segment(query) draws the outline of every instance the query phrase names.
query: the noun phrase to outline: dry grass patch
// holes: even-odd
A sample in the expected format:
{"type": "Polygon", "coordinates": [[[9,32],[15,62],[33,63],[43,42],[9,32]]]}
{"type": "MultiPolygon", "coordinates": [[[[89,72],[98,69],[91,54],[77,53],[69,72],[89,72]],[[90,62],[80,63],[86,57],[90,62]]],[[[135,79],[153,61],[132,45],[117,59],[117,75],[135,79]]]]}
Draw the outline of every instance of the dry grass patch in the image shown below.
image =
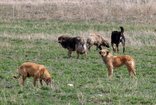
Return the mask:
{"type": "Polygon", "coordinates": [[[31,34],[25,35],[20,35],[6,34],[2,34],[4,35],[0,35],[0,37],[9,38],[17,39],[15,38],[20,39],[25,39],[32,40],[39,39],[52,40],[58,40],[56,39],[60,36],[58,35],[53,35],[39,34],[33,34],[29,35],[31,34]]]}
{"type": "MultiPolygon", "coordinates": [[[[16,39],[16,38],[23,39],[27,39],[31,41],[32,39],[32,41],[38,39],[42,39],[46,40],[57,41],[59,36],[61,35],[76,36],[80,36],[84,38],[86,40],[88,36],[90,33],[94,33],[102,35],[109,41],[110,44],[111,42],[111,31],[106,32],[102,31],[96,31],[90,30],[86,32],[78,31],[80,32],[76,31],[72,32],[75,34],[50,34],[52,35],[44,34],[36,34],[20,35],[4,34],[0,36],[1,37],[7,38],[11,38],[16,39]]],[[[133,31],[127,31],[129,32],[125,32],[124,34],[126,38],[126,46],[139,46],[137,47],[146,46],[156,46],[156,42],[154,38],[156,37],[156,33],[153,31],[137,31],[139,32],[133,31]]],[[[5,43],[1,43],[1,45],[9,46],[11,45],[7,42],[5,43]]]]}
{"type": "Polygon", "coordinates": [[[111,20],[132,21],[151,22],[155,22],[156,20],[156,1],[154,0],[136,0],[138,1],[124,0],[96,0],[97,1],[91,0],[92,1],[88,0],[83,1],[79,0],[58,0],[38,0],[38,2],[37,2],[33,0],[26,0],[28,1],[22,0],[1,0],[1,7],[0,5],[1,14],[0,18],[29,18],[34,19],[32,18],[52,19],[83,19],[102,20],[106,21],[111,20]]]}

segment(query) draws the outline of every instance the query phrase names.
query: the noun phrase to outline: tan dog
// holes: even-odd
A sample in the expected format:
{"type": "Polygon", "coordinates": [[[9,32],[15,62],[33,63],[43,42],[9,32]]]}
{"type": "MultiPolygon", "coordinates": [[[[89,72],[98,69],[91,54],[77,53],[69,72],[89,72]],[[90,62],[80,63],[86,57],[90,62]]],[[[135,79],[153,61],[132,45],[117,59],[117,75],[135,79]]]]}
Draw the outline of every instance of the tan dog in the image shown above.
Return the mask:
{"type": "Polygon", "coordinates": [[[111,54],[110,54],[108,50],[102,50],[99,52],[102,57],[103,60],[108,69],[108,75],[111,76],[112,76],[113,72],[113,68],[114,69],[118,68],[124,65],[126,65],[127,68],[129,72],[129,77],[131,77],[131,73],[132,71],[135,77],[136,77],[135,62],[133,58],[127,55],[119,56],[114,56],[111,54]]]}
{"type": "Polygon", "coordinates": [[[107,46],[105,47],[109,48],[109,44],[108,40],[105,39],[102,35],[94,34],[90,34],[87,39],[87,47],[89,51],[90,49],[90,47],[94,45],[98,46],[97,47],[96,49],[98,50],[98,47],[101,51],[102,50],[101,46],[107,46]]]}
{"type": "Polygon", "coordinates": [[[44,80],[47,85],[51,85],[52,84],[52,80],[51,76],[47,70],[43,65],[40,65],[35,63],[25,62],[27,63],[23,63],[18,69],[19,73],[17,77],[15,75],[14,78],[17,79],[21,76],[22,76],[21,88],[23,89],[25,79],[28,77],[34,77],[34,87],[36,87],[36,81],[39,77],[40,81],[40,84],[43,85],[42,79],[43,80],[44,80]]]}

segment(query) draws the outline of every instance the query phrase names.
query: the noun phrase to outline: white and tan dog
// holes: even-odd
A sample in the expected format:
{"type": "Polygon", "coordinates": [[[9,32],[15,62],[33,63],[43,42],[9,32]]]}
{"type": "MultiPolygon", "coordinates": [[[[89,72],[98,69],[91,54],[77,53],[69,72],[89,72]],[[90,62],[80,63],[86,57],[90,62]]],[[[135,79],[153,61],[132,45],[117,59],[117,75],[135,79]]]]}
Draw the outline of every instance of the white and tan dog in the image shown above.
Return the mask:
{"type": "Polygon", "coordinates": [[[103,60],[108,69],[108,76],[112,76],[113,72],[113,68],[114,69],[118,68],[124,65],[126,65],[127,68],[129,72],[129,77],[131,77],[131,73],[132,71],[135,77],[136,77],[135,62],[133,58],[127,55],[119,56],[114,56],[111,54],[110,54],[108,50],[102,50],[99,52],[102,57],[103,60]]]}
{"type": "Polygon", "coordinates": [[[45,67],[45,66],[34,63],[29,62],[25,62],[27,63],[23,63],[18,69],[18,73],[19,72],[18,76],[14,76],[15,79],[18,79],[21,75],[22,77],[21,88],[23,89],[25,79],[28,77],[34,77],[34,87],[36,87],[36,81],[39,77],[40,81],[40,84],[43,85],[42,79],[43,80],[44,80],[47,85],[51,85],[52,84],[52,80],[51,76],[45,67]]]}
{"type": "Polygon", "coordinates": [[[102,46],[107,46],[105,47],[109,48],[109,44],[108,40],[107,40],[101,35],[96,34],[92,33],[88,36],[87,41],[87,47],[89,51],[90,49],[94,44],[97,48],[96,47],[97,51],[99,47],[100,50],[102,50],[102,46]]]}

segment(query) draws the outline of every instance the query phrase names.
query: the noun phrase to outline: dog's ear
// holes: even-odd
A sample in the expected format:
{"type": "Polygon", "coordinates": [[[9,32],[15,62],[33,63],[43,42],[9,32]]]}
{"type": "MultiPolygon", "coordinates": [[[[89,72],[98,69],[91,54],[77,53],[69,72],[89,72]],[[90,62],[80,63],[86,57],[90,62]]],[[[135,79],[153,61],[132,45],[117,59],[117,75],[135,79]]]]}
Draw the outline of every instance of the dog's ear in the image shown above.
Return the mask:
{"type": "Polygon", "coordinates": [[[108,56],[109,52],[109,51],[107,50],[106,52],[108,56]]]}

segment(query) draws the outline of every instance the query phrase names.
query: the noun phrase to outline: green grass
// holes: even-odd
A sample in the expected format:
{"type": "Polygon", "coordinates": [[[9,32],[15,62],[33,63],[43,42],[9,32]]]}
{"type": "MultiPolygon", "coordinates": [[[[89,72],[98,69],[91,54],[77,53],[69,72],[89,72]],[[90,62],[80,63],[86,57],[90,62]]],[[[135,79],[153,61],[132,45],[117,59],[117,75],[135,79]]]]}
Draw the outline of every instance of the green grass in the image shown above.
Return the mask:
{"type": "Polygon", "coordinates": [[[52,19],[48,20],[40,19],[4,19],[0,20],[1,27],[0,25],[0,31],[1,33],[16,34],[35,34],[40,33],[49,34],[53,33],[54,34],[62,34],[66,33],[70,34],[74,34],[75,31],[80,31],[85,32],[90,30],[99,31],[105,31],[120,30],[120,26],[126,27],[125,31],[150,31],[148,30],[153,31],[155,30],[155,24],[149,23],[144,24],[140,23],[139,24],[132,22],[126,22],[112,21],[108,22],[93,20],[94,21],[88,20],[68,20],[52,19]]]}
{"type": "MultiPolygon", "coordinates": [[[[152,105],[156,104],[155,90],[156,84],[156,47],[148,45],[134,46],[126,46],[126,54],[131,56],[135,59],[136,65],[137,80],[133,78],[128,78],[128,69],[124,66],[115,70],[112,79],[108,78],[107,73],[107,69],[102,60],[99,54],[95,49],[95,47],[91,48],[91,52],[88,52],[88,56],[87,60],[84,59],[84,55],[81,55],[79,59],[76,59],[76,52],[73,52],[73,58],[68,58],[67,54],[67,50],[62,48],[59,44],[56,39],[48,39],[40,38],[32,39],[15,37],[19,35],[23,36],[27,35],[31,35],[41,33],[45,35],[47,34],[50,35],[55,33],[60,34],[66,33],[75,35],[74,33],[79,31],[88,32],[89,30],[98,31],[110,31],[113,29],[119,29],[118,22],[114,22],[116,25],[111,24],[112,22],[95,21],[83,20],[40,20],[16,19],[14,20],[0,20],[1,27],[0,32],[0,76],[0,104],[75,104],[88,104],[86,105],[95,104],[113,104],[117,105],[124,104],[122,105],[141,104],[147,104],[152,105]],[[25,82],[24,90],[21,90],[20,87],[21,78],[18,80],[13,79],[13,75],[17,75],[17,69],[23,62],[34,62],[39,64],[43,64],[47,68],[51,75],[53,79],[53,84],[52,88],[46,86],[40,86],[39,82],[37,82],[37,88],[33,88],[33,78],[27,78],[25,82]],[[69,87],[68,84],[73,84],[73,87],[69,87]],[[9,35],[10,37],[5,36],[5,34],[9,35]]],[[[121,23],[122,25],[126,25],[126,30],[129,34],[132,31],[136,32],[139,31],[139,32],[143,30],[143,33],[148,30],[153,31],[155,26],[150,24],[143,24],[139,23],[133,27],[133,25],[137,23],[121,23]]],[[[113,55],[123,55],[121,45],[119,53],[113,53],[112,48],[108,48],[113,55]]],[[[143,35],[143,37],[136,36],[137,40],[142,41],[147,36],[143,35]]],[[[154,39],[154,35],[150,36],[152,37],[148,37],[148,42],[154,39]]]]}

